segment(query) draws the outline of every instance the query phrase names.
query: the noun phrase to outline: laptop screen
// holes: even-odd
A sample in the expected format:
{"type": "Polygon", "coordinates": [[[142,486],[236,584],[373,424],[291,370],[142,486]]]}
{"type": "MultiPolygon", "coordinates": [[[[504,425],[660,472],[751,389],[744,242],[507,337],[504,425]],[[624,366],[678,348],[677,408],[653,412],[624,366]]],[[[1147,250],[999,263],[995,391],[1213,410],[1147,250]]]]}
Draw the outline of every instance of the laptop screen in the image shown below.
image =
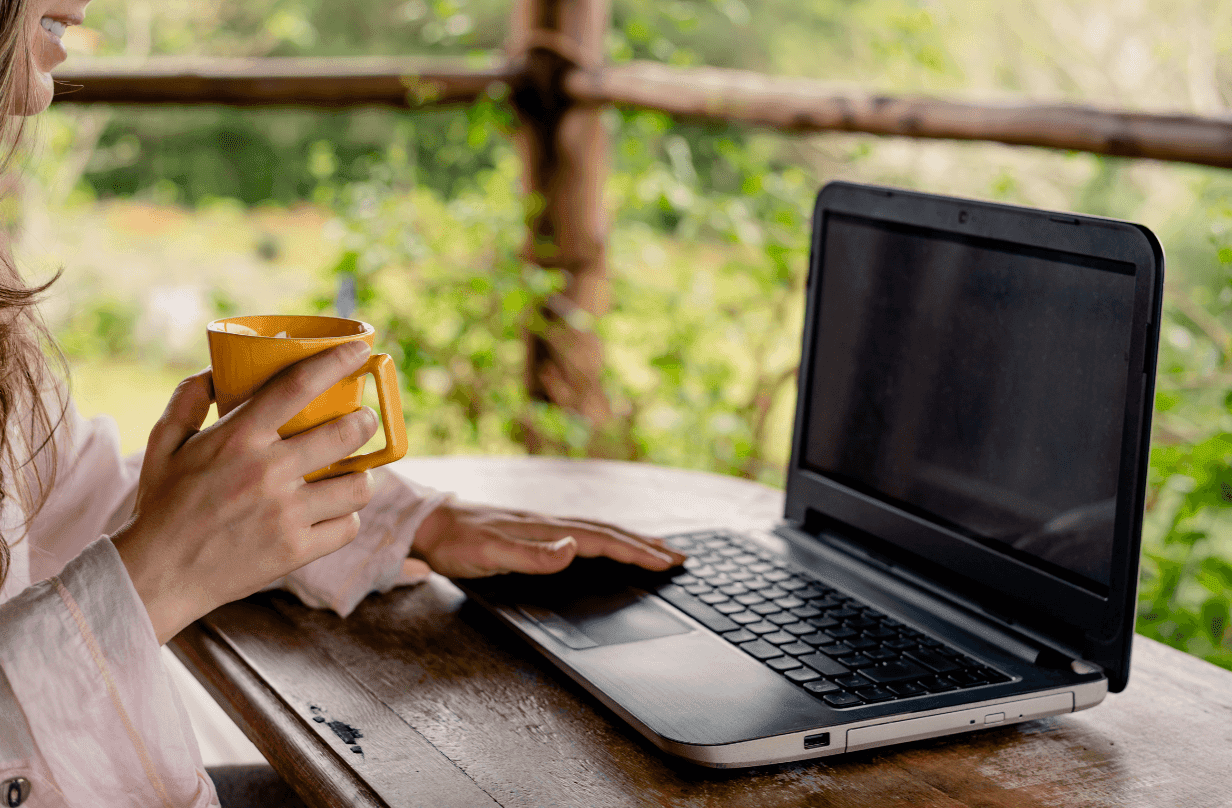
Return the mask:
{"type": "Polygon", "coordinates": [[[1136,281],[1130,264],[832,212],[825,217],[820,296],[802,458],[804,467],[936,523],[1098,594],[1108,592],[1123,432],[1136,281]]]}

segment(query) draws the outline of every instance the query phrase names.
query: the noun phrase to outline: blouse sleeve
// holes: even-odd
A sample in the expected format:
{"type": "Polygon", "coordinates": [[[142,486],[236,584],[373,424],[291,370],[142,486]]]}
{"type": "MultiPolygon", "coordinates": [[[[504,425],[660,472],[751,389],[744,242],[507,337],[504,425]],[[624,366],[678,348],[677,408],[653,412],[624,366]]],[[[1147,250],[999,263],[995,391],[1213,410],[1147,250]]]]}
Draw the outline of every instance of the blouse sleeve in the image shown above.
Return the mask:
{"type": "Polygon", "coordinates": [[[29,792],[22,805],[38,806],[218,806],[217,794],[203,766],[189,719],[162,661],[152,625],[114,545],[105,537],[92,542],[58,574],[33,585],[0,606],[0,783],[23,779],[29,792]]]}
{"type": "Polygon", "coordinates": [[[369,592],[385,592],[395,586],[423,581],[428,575],[412,571],[406,562],[415,533],[428,515],[452,496],[415,483],[394,465],[375,469],[376,489],[372,501],[360,512],[361,526],[359,535],[353,542],[330,554],[310,563],[272,584],[270,588],[281,586],[293,592],[307,605],[319,608],[329,608],[345,618],[369,592]]]}

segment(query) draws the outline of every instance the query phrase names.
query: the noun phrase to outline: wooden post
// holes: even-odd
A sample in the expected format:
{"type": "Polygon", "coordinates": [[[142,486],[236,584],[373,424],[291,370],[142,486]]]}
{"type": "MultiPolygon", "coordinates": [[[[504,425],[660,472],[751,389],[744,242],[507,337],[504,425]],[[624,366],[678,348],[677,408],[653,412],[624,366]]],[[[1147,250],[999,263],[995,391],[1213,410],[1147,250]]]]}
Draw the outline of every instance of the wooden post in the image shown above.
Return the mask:
{"type": "MultiPolygon", "coordinates": [[[[529,204],[526,258],[540,266],[564,270],[568,283],[563,293],[550,300],[543,313],[547,329],[527,335],[526,385],[532,399],[555,403],[585,417],[600,435],[613,412],[602,388],[603,350],[591,323],[609,309],[609,293],[605,257],[607,223],[602,198],[609,149],[598,106],[580,106],[564,92],[565,79],[571,71],[600,69],[603,59],[604,38],[610,15],[608,0],[514,0],[508,48],[511,61],[520,68],[510,96],[521,123],[516,139],[525,165],[525,188],[529,204]]],[[[548,448],[541,437],[528,427],[524,440],[531,454],[548,448]]],[[[592,452],[605,453],[592,441],[592,452]]]]}

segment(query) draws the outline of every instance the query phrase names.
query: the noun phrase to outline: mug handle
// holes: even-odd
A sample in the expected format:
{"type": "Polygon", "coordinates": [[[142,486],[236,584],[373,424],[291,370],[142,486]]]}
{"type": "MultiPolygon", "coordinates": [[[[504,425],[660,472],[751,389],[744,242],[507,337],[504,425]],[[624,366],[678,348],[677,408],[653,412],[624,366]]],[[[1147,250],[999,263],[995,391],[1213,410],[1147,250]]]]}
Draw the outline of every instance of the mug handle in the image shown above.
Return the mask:
{"type": "Polygon", "coordinates": [[[380,450],[366,454],[346,458],[305,476],[305,482],[312,482],[354,472],[363,471],[398,460],[405,456],[408,447],[399,389],[393,360],[389,354],[378,354],[370,357],[363,367],[351,378],[357,378],[370,372],[376,379],[378,398],[386,445],[380,450]]]}

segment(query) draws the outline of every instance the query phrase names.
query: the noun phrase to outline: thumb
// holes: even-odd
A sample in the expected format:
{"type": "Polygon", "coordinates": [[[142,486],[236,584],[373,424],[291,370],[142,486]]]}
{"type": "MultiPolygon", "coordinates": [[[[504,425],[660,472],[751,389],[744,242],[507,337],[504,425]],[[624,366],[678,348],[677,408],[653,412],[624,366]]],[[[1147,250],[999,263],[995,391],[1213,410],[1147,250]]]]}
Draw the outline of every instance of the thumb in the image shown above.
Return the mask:
{"type": "Polygon", "coordinates": [[[147,444],[147,457],[166,457],[174,453],[190,438],[199,431],[207,416],[214,397],[211,368],[207,368],[181,381],[175,390],[164,412],[151,431],[147,444]]]}

